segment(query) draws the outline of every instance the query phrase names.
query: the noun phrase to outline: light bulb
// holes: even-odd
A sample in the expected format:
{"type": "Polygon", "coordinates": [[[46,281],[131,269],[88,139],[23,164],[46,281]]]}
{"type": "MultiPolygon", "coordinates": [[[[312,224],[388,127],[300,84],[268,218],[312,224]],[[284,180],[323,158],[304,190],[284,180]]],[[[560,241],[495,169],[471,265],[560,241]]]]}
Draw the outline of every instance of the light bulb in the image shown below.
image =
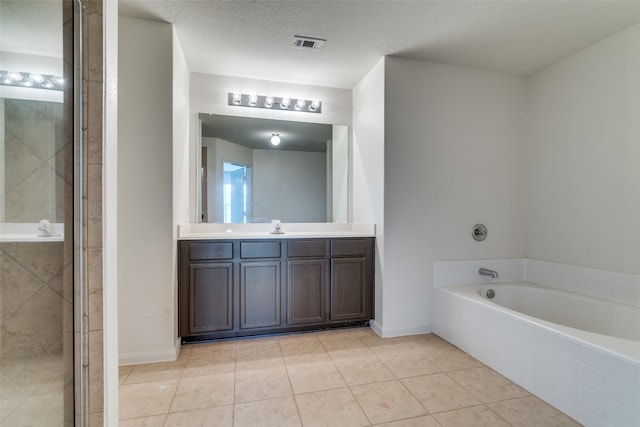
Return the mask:
{"type": "Polygon", "coordinates": [[[18,82],[22,80],[23,79],[23,75],[21,73],[17,72],[10,72],[7,74],[7,78],[13,81],[18,82]]]}
{"type": "Polygon", "coordinates": [[[44,81],[44,77],[40,74],[35,73],[31,73],[29,76],[29,79],[35,83],[41,83],[44,81]]]}
{"type": "Polygon", "coordinates": [[[291,101],[290,98],[282,98],[282,99],[280,104],[282,109],[288,109],[291,101]]]}
{"type": "Polygon", "coordinates": [[[254,94],[253,94],[249,96],[249,105],[254,106],[256,105],[258,100],[258,96],[254,94]]]}
{"type": "Polygon", "coordinates": [[[276,146],[280,144],[281,140],[278,133],[274,133],[271,138],[270,141],[272,145],[276,146]]]}
{"type": "Polygon", "coordinates": [[[296,101],[295,109],[297,110],[301,110],[306,104],[306,100],[302,99],[298,99],[297,103],[296,101]]]}
{"type": "Polygon", "coordinates": [[[311,102],[308,108],[310,112],[311,111],[316,111],[318,108],[320,104],[320,102],[316,100],[315,100],[311,102]]]}
{"type": "Polygon", "coordinates": [[[241,103],[242,95],[239,93],[233,93],[232,98],[233,103],[237,105],[238,105],[241,103]]]}
{"type": "Polygon", "coordinates": [[[274,101],[274,97],[272,96],[267,96],[265,99],[264,106],[267,108],[271,108],[273,105],[274,101]]]}

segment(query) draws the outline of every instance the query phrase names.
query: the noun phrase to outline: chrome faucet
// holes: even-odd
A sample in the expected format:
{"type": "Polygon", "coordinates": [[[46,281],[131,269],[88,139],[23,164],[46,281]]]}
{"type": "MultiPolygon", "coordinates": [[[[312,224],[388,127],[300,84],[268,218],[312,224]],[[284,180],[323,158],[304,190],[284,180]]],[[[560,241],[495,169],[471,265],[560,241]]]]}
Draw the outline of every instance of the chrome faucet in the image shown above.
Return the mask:
{"type": "Polygon", "coordinates": [[[274,229],[270,234],[284,234],[284,233],[281,229],[281,221],[277,219],[272,220],[272,222],[274,229]]]}
{"type": "Polygon", "coordinates": [[[490,276],[490,277],[495,279],[499,277],[498,272],[496,271],[484,268],[480,268],[477,272],[481,275],[490,276]]]}

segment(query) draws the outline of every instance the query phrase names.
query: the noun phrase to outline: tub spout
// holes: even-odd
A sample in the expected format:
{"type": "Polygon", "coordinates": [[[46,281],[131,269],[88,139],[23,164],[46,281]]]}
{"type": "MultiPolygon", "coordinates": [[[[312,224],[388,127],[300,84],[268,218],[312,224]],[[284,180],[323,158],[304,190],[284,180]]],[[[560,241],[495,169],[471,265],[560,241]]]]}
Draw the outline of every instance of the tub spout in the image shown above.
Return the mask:
{"type": "Polygon", "coordinates": [[[499,277],[498,272],[496,271],[484,268],[480,268],[477,272],[481,275],[490,276],[490,277],[495,279],[499,277]]]}

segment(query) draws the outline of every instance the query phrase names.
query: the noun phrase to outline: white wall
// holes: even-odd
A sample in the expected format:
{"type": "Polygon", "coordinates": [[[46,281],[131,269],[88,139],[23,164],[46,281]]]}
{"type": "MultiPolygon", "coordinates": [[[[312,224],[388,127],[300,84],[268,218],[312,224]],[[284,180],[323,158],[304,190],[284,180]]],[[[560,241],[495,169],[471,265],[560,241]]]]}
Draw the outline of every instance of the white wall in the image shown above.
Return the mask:
{"type": "Polygon", "coordinates": [[[117,206],[118,193],[117,184],[118,159],[117,155],[118,139],[118,2],[103,2],[103,28],[104,104],[103,129],[103,209],[102,213],[103,223],[103,316],[104,338],[103,342],[104,368],[104,426],[117,425],[119,417],[118,323],[118,268],[117,264],[118,252],[117,231],[118,227],[117,206]]]}
{"type": "MultiPolygon", "coordinates": [[[[192,170],[196,170],[198,160],[196,156],[197,122],[198,113],[218,114],[315,123],[352,125],[352,106],[351,91],[348,90],[251,79],[196,73],[192,73],[190,81],[191,86],[190,97],[190,113],[191,117],[190,142],[192,146],[192,156],[191,160],[192,170]],[[228,105],[227,96],[228,92],[271,94],[275,96],[289,96],[293,98],[319,99],[323,102],[321,114],[304,113],[278,110],[245,108],[228,105]]],[[[192,173],[189,177],[190,181],[190,193],[196,195],[196,174],[192,173]]],[[[191,221],[195,221],[198,216],[196,206],[196,200],[191,200],[191,221]]]]}
{"type": "Polygon", "coordinates": [[[384,115],[385,108],[384,101],[384,90],[385,60],[384,57],[372,68],[353,90],[353,132],[351,162],[351,171],[353,187],[352,203],[353,211],[353,223],[376,223],[375,272],[375,319],[373,326],[380,334],[384,318],[383,306],[384,240],[384,115]]]}
{"type": "Polygon", "coordinates": [[[269,221],[273,219],[279,219],[283,222],[326,222],[326,153],[274,150],[253,150],[253,217],[259,222],[269,221]]]}
{"type": "Polygon", "coordinates": [[[385,63],[384,194],[384,244],[383,335],[398,335],[430,330],[430,315],[433,261],[447,259],[515,258],[524,256],[523,209],[523,162],[524,118],[526,88],[524,79],[504,74],[459,67],[387,57],[385,63]],[[483,242],[475,242],[471,236],[472,225],[483,222],[488,228],[488,238],[483,242]]]}
{"type": "Polygon", "coordinates": [[[172,107],[173,103],[172,46],[173,32],[170,24],[120,17],[119,24],[119,58],[118,105],[118,271],[119,357],[121,363],[175,359],[175,321],[176,317],[174,266],[174,229],[172,192],[173,146],[172,107]]]}
{"type": "Polygon", "coordinates": [[[556,63],[531,78],[529,90],[529,135],[527,147],[527,194],[528,208],[526,257],[535,259],[633,274],[640,274],[640,25],[636,25],[556,63]]]}
{"type": "Polygon", "coordinates": [[[190,72],[179,40],[174,29],[173,34],[173,142],[174,181],[173,192],[174,221],[176,224],[189,222],[189,205],[190,201],[189,192],[189,161],[190,157],[189,132],[189,86],[190,72]]]}
{"type": "MultiPolygon", "coordinates": [[[[172,278],[174,283],[173,306],[177,307],[178,272],[177,263],[177,224],[189,222],[190,206],[189,183],[190,150],[189,137],[189,84],[190,72],[181,46],[174,28],[172,26],[173,56],[173,122],[173,172],[172,176],[173,182],[173,231],[172,238],[173,242],[172,249],[173,269],[172,278]]],[[[174,339],[178,338],[178,321],[177,312],[174,321],[174,339]]]]}

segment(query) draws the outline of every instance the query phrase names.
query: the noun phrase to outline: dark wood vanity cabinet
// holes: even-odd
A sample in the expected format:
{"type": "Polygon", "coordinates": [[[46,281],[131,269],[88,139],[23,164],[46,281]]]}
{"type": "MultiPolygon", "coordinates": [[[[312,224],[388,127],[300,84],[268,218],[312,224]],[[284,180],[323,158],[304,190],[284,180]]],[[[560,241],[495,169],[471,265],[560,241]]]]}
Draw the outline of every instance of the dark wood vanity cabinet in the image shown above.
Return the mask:
{"type": "Polygon", "coordinates": [[[373,316],[373,244],[374,238],[341,238],[337,239],[292,239],[179,241],[179,331],[183,341],[190,341],[245,336],[367,323],[373,316]]]}
{"type": "Polygon", "coordinates": [[[246,329],[281,326],[281,261],[277,261],[241,262],[239,266],[239,292],[240,329],[246,329]]]}
{"type": "Polygon", "coordinates": [[[190,304],[189,311],[188,330],[190,334],[205,333],[233,329],[233,263],[218,263],[207,262],[203,263],[189,263],[189,277],[188,292],[190,304]]]}
{"type": "Polygon", "coordinates": [[[293,240],[288,242],[287,263],[287,324],[292,325],[312,324],[323,323],[327,320],[327,302],[329,289],[328,285],[327,241],[322,239],[314,240],[293,240]]]}

